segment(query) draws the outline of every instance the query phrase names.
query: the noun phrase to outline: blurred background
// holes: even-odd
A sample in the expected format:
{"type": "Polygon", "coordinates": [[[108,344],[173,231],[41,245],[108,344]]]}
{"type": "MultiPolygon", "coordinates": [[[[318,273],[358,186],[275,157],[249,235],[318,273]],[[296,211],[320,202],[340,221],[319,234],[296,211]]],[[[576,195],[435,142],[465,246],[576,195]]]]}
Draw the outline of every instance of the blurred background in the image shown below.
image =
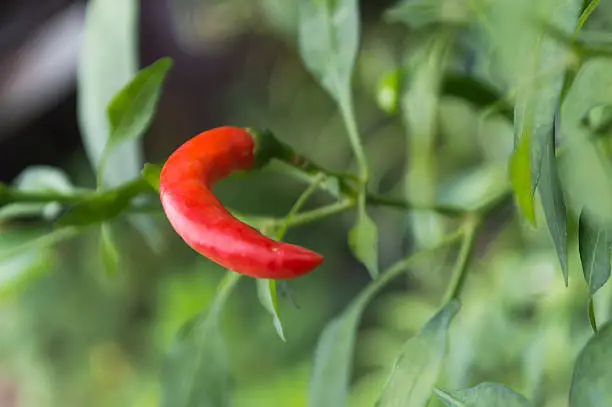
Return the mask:
{"type": "MultiPolygon", "coordinates": [[[[119,219],[113,225],[120,253],[120,271],[113,277],[106,275],[99,251],[99,233],[92,231],[50,247],[26,249],[0,261],[0,407],[157,406],[159,394],[159,374],[163,356],[180,326],[207,307],[224,272],[183,245],[160,213],[156,213],[146,233],[119,219]]],[[[181,143],[205,129],[227,124],[270,128],[305,155],[334,171],[355,170],[348,139],[334,103],[303,67],[296,46],[296,2],[284,0],[142,0],[139,11],[137,62],[141,68],[166,55],[176,62],[165,85],[156,117],[144,140],[144,156],[147,162],[161,162],[181,143]]],[[[565,406],[575,354],[590,335],[586,309],[586,293],[575,248],[570,255],[570,288],[565,288],[541,210],[537,229],[526,227],[514,215],[511,203],[494,215],[486,225],[464,295],[464,307],[454,323],[442,382],[450,388],[474,385],[482,381],[498,381],[514,388],[544,407],[565,406]]],[[[78,127],[76,87],[87,1],[55,0],[0,0],[0,182],[13,183],[28,166],[53,166],[64,170],[73,185],[95,188],[95,180],[78,127]]],[[[231,367],[237,383],[236,407],[305,407],[314,346],[323,327],[370,281],[367,271],[351,256],[345,238],[355,216],[347,214],[289,231],[287,240],[320,251],[327,261],[317,272],[289,283],[299,308],[282,299],[280,305],[288,342],[283,344],[276,335],[269,314],[259,305],[253,280],[243,280],[224,311],[224,333],[229,346],[231,367]]],[[[402,120],[377,108],[377,86],[382,75],[402,61],[413,34],[402,25],[383,22],[380,15],[393,1],[362,0],[362,41],[353,82],[357,117],[372,169],[372,190],[387,194],[403,194],[409,154],[402,120]]],[[[367,309],[359,331],[350,407],[372,406],[402,344],[436,311],[445,288],[455,251],[451,250],[396,282],[367,309]]],[[[436,176],[427,187],[451,202],[478,202],[506,182],[506,163],[513,146],[512,125],[501,116],[485,116],[458,98],[444,97],[439,106],[440,133],[433,150],[436,176]]],[[[284,216],[305,186],[275,174],[252,174],[224,181],[217,190],[227,206],[256,216],[284,216]]],[[[415,233],[405,212],[377,207],[370,212],[380,227],[380,265],[387,266],[415,249],[415,233]]],[[[16,247],[40,234],[38,221],[0,221],[0,251],[16,247]]],[[[611,309],[612,290],[609,284],[597,294],[597,317],[604,322],[611,309]]],[[[603,1],[591,24],[604,29],[612,24],[612,6],[603,1]]],[[[306,206],[314,207],[330,201],[321,192],[306,206]]]]}

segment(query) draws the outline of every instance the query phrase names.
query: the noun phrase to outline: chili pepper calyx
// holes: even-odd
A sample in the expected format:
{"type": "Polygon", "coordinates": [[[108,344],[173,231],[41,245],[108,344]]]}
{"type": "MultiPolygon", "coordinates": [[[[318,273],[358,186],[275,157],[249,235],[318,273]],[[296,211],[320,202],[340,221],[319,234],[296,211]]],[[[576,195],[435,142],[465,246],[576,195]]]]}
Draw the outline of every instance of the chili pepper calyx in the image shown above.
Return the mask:
{"type": "Polygon", "coordinates": [[[276,158],[282,160],[290,160],[294,155],[291,148],[274,136],[273,132],[268,129],[262,129],[246,128],[245,130],[252,136],[255,141],[254,158],[253,169],[258,169],[267,165],[272,159],[276,158]]]}

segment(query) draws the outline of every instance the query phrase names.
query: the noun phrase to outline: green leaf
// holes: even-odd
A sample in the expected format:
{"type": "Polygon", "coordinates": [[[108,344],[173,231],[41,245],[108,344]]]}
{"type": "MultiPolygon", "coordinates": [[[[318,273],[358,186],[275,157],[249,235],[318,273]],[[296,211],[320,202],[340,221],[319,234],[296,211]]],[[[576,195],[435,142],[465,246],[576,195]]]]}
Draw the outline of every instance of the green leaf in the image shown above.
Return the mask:
{"type": "Polygon", "coordinates": [[[110,220],[116,217],[120,214],[129,206],[131,198],[130,196],[120,194],[116,192],[110,192],[97,195],[87,198],[82,202],[73,206],[66,210],[62,216],[56,221],[59,226],[85,226],[110,220]]]}
{"type": "Polygon", "coordinates": [[[362,301],[357,303],[329,323],[320,336],[315,353],[314,367],[310,386],[308,407],[344,407],[346,403],[351,373],[353,356],[355,344],[355,338],[360,316],[365,305],[362,301]]]}
{"type": "Polygon", "coordinates": [[[151,191],[149,186],[143,179],[138,178],[115,189],[89,195],[81,202],[67,209],[63,215],[58,219],[57,224],[66,226],[71,225],[80,226],[84,226],[109,220],[118,216],[128,209],[133,199],[142,193],[151,191]]]}
{"type": "Polygon", "coordinates": [[[512,185],[517,201],[519,207],[526,218],[534,227],[536,223],[535,214],[535,209],[532,190],[531,189],[531,173],[530,150],[530,135],[524,135],[521,140],[517,150],[513,154],[510,161],[510,176],[512,185]]]}
{"type": "Polygon", "coordinates": [[[47,192],[69,193],[74,189],[67,174],[65,172],[58,168],[47,166],[32,166],[27,168],[18,175],[14,183],[17,188],[24,191],[47,192]]]}
{"type": "Polygon", "coordinates": [[[162,384],[161,407],[229,407],[233,405],[234,382],[228,364],[226,348],[220,333],[220,315],[229,295],[239,280],[240,275],[229,271],[220,287],[214,300],[208,311],[197,317],[184,326],[171,347],[164,363],[162,375],[162,384]]]}
{"type": "Polygon", "coordinates": [[[364,208],[360,207],[357,217],[356,223],[349,232],[348,237],[348,241],[350,249],[358,260],[365,265],[372,278],[376,279],[379,273],[378,260],[378,230],[376,224],[368,215],[364,208]]]}
{"type": "Polygon", "coordinates": [[[264,307],[273,317],[273,324],[278,335],[283,342],[286,342],[286,339],[280,316],[277,297],[276,280],[257,279],[256,281],[259,300],[264,307]]]}
{"type": "Polygon", "coordinates": [[[181,331],[171,347],[163,366],[161,407],[231,407],[234,384],[228,364],[226,347],[220,334],[218,311],[212,310],[189,322],[181,331]]]}
{"type": "Polygon", "coordinates": [[[299,2],[299,51],[306,67],[310,72],[336,101],[342,104],[350,100],[352,75],[359,45],[359,32],[360,28],[358,4],[356,0],[304,0],[299,2]]]}
{"type": "Polygon", "coordinates": [[[100,229],[100,252],[107,275],[112,276],[116,275],[119,267],[120,255],[112,235],[111,224],[103,222],[100,229]]]}
{"type": "Polygon", "coordinates": [[[147,183],[158,192],[159,192],[160,179],[160,175],[162,170],[162,166],[154,164],[146,163],[144,166],[142,173],[142,176],[147,183]]]}
{"type": "Polygon", "coordinates": [[[610,240],[607,228],[597,225],[584,211],[580,214],[578,231],[580,259],[582,266],[584,277],[588,285],[591,297],[606,283],[610,276],[611,271],[610,252],[610,240]]]}
{"type": "Polygon", "coordinates": [[[596,223],[604,224],[612,222],[612,165],[603,150],[605,143],[600,137],[596,137],[599,127],[607,119],[600,113],[605,113],[604,105],[612,105],[612,94],[609,90],[612,85],[612,61],[600,59],[587,61],[579,71],[571,88],[568,92],[561,110],[561,126],[564,137],[563,144],[564,152],[559,164],[561,178],[569,200],[576,211],[585,209],[596,223]]]}
{"type": "Polygon", "coordinates": [[[587,343],[578,356],[575,367],[570,392],[570,407],[606,407],[612,405],[612,365],[610,362],[612,359],[612,323],[609,322],[598,331],[587,343]]]}
{"type": "MultiPolygon", "coordinates": [[[[137,36],[138,0],[93,0],[88,2],[86,14],[84,36],[78,69],[77,110],[79,128],[87,155],[94,168],[98,169],[110,134],[110,128],[106,112],[107,106],[116,93],[122,88],[136,75],[138,67],[137,56],[137,36]]],[[[134,140],[122,144],[107,155],[103,178],[108,185],[115,186],[137,176],[142,166],[142,154],[140,142],[134,140]]]]}
{"type": "Polygon", "coordinates": [[[551,132],[544,150],[539,185],[538,187],[546,220],[551,237],[555,247],[566,285],[568,284],[567,245],[567,213],[563,194],[557,168],[557,162],[555,154],[555,134],[551,132]]]}
{"type": "Polygon", "coordinates": [[[385,19],[391,22],[401,22],[405,24],[410,28],[417,30],[433,24],[454,24],[463,25],[469,22],[472,18],[472,11],[469,3],[464,0],[402,0],[385,12],[385,19]]]}
{"type": "Polygon", "coordinates": [[[532,405],[524,396],[500,384],[484,382],[472,388],[452,391],[437,389],[435,391],[436,395],[449,407],[531,407],[532,405]]]}
{"type": "Polygon", "coordinates": [[[570,35],[576,26],[582,0],[542,0],[535,2],[528,0],[501,0],[495,2],[488,9],[486,18],[481,18],[483,31],[488,33],[491,39],[490,43],[500,70],[505,80],[515,94],[515,114],[514,127],[516,156],[512,160],[517,167],[511,175],[516,181],[513,186],[521,208],[526,218],[535,224],[533,209],[534,192],[540,178],[541,162],[550,134],[553,129],[555,114],[564,82],[565,69],[568,65],[567,50],[564,45],[547,35],[544,24],[537,23],[540,20],[562,32],[570,35]],[[524,150],[529,147],[529,163],[525,163],[524,150]]]}
{"type": "Polygon", "coordinates": [[[346,407],[347,397],[351,375],[352,361],[355,344],[355,340],[360,316],[367,305],[385,286],[420,259],[418,255],[414,255],[397,263],[384,273],[377,279],[372,281],[351,303],[344,312],[330,322],[326,327],[320,337],[316,349],[312,375],[310,385],[308,407],[346,407]]]}
{"type": "Polygon", "coordinates": [[[160,97],[163,84],[167,74],[173,64],[172,59],[165,57],[144,68],[118,93],[114,97],[109,104],[107,112],[110,125],[110,136],[109,141],[113,146],[118,143],[137,139],[146,131],[152,120],[160,97]]]}
{"type": "Polygon", "coordinates": [[[460,309],[460,304],[456,299],[446,305],[431,319],[424,325],[418,335],[407,341],[404,345],[400,355],[396,362],[378,401],[375,407],[426,407],[430,398],[438,377],[446,351],[448,329],[452,319],[460,309]]]}
{"type": "Polygon", "coordinates": [[[99,169],[99,180],[102,179],[106,157],[117,145],[140,138],[149,126],[154,116],[164,80],[172,64],[172,60],[168,58],[163,58],[143,69],[118,93],[114,97],[108,105],[108,117],[110,124],[110,134],[99,169]]]}

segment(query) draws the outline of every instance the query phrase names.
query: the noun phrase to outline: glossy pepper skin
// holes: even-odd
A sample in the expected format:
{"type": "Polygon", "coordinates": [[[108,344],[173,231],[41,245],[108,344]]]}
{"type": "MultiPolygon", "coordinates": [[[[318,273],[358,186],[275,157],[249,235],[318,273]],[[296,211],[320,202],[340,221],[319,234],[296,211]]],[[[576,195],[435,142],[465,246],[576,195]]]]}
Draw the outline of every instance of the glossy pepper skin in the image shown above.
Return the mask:
{"type": "Polygon", "coordinates": [[[228,269],[254,278],[277,279],[289,279],[301,276],[313,270],[323,262],[323,257],[317,253],[295,245],[279,242],[265,236],[255,229],[233,217],[213,193],[212,188],[215,183],[225,178],[235,171],[247,171],[254,168],[257,162],[257,144],[253,133],[241,128],[227,126],[213,129],[202,133],[189,140],[177,149],[164,164],[160,179],[160,199],[166,215],[174,229],[190,247],[197,252],[228,269]]]}

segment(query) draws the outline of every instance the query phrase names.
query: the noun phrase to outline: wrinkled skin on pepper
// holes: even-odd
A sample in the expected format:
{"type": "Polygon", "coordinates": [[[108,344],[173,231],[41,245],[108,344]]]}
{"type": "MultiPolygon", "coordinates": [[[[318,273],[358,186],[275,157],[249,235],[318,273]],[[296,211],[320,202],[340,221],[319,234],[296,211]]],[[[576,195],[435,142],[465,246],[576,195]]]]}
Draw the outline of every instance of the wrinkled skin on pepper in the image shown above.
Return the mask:
{"type": "Polygon", "coordinates": [[[160,197],[163,208],[173,228],[192,249],[229,270],[255,278],[276,279],[289,279],[299,277],[312,271],[323,262],[323,257],[315,252],[295,245],[279,242],[262,235],[259,231],[233,217],[213,193],[212,188],[215,183],[225,178],[235,171],[247,171],[254,168],[256,141],[246,129],[228,126],[214,129],[201,133],[180,146],[165,163],[160,176],[160,197]]]}

